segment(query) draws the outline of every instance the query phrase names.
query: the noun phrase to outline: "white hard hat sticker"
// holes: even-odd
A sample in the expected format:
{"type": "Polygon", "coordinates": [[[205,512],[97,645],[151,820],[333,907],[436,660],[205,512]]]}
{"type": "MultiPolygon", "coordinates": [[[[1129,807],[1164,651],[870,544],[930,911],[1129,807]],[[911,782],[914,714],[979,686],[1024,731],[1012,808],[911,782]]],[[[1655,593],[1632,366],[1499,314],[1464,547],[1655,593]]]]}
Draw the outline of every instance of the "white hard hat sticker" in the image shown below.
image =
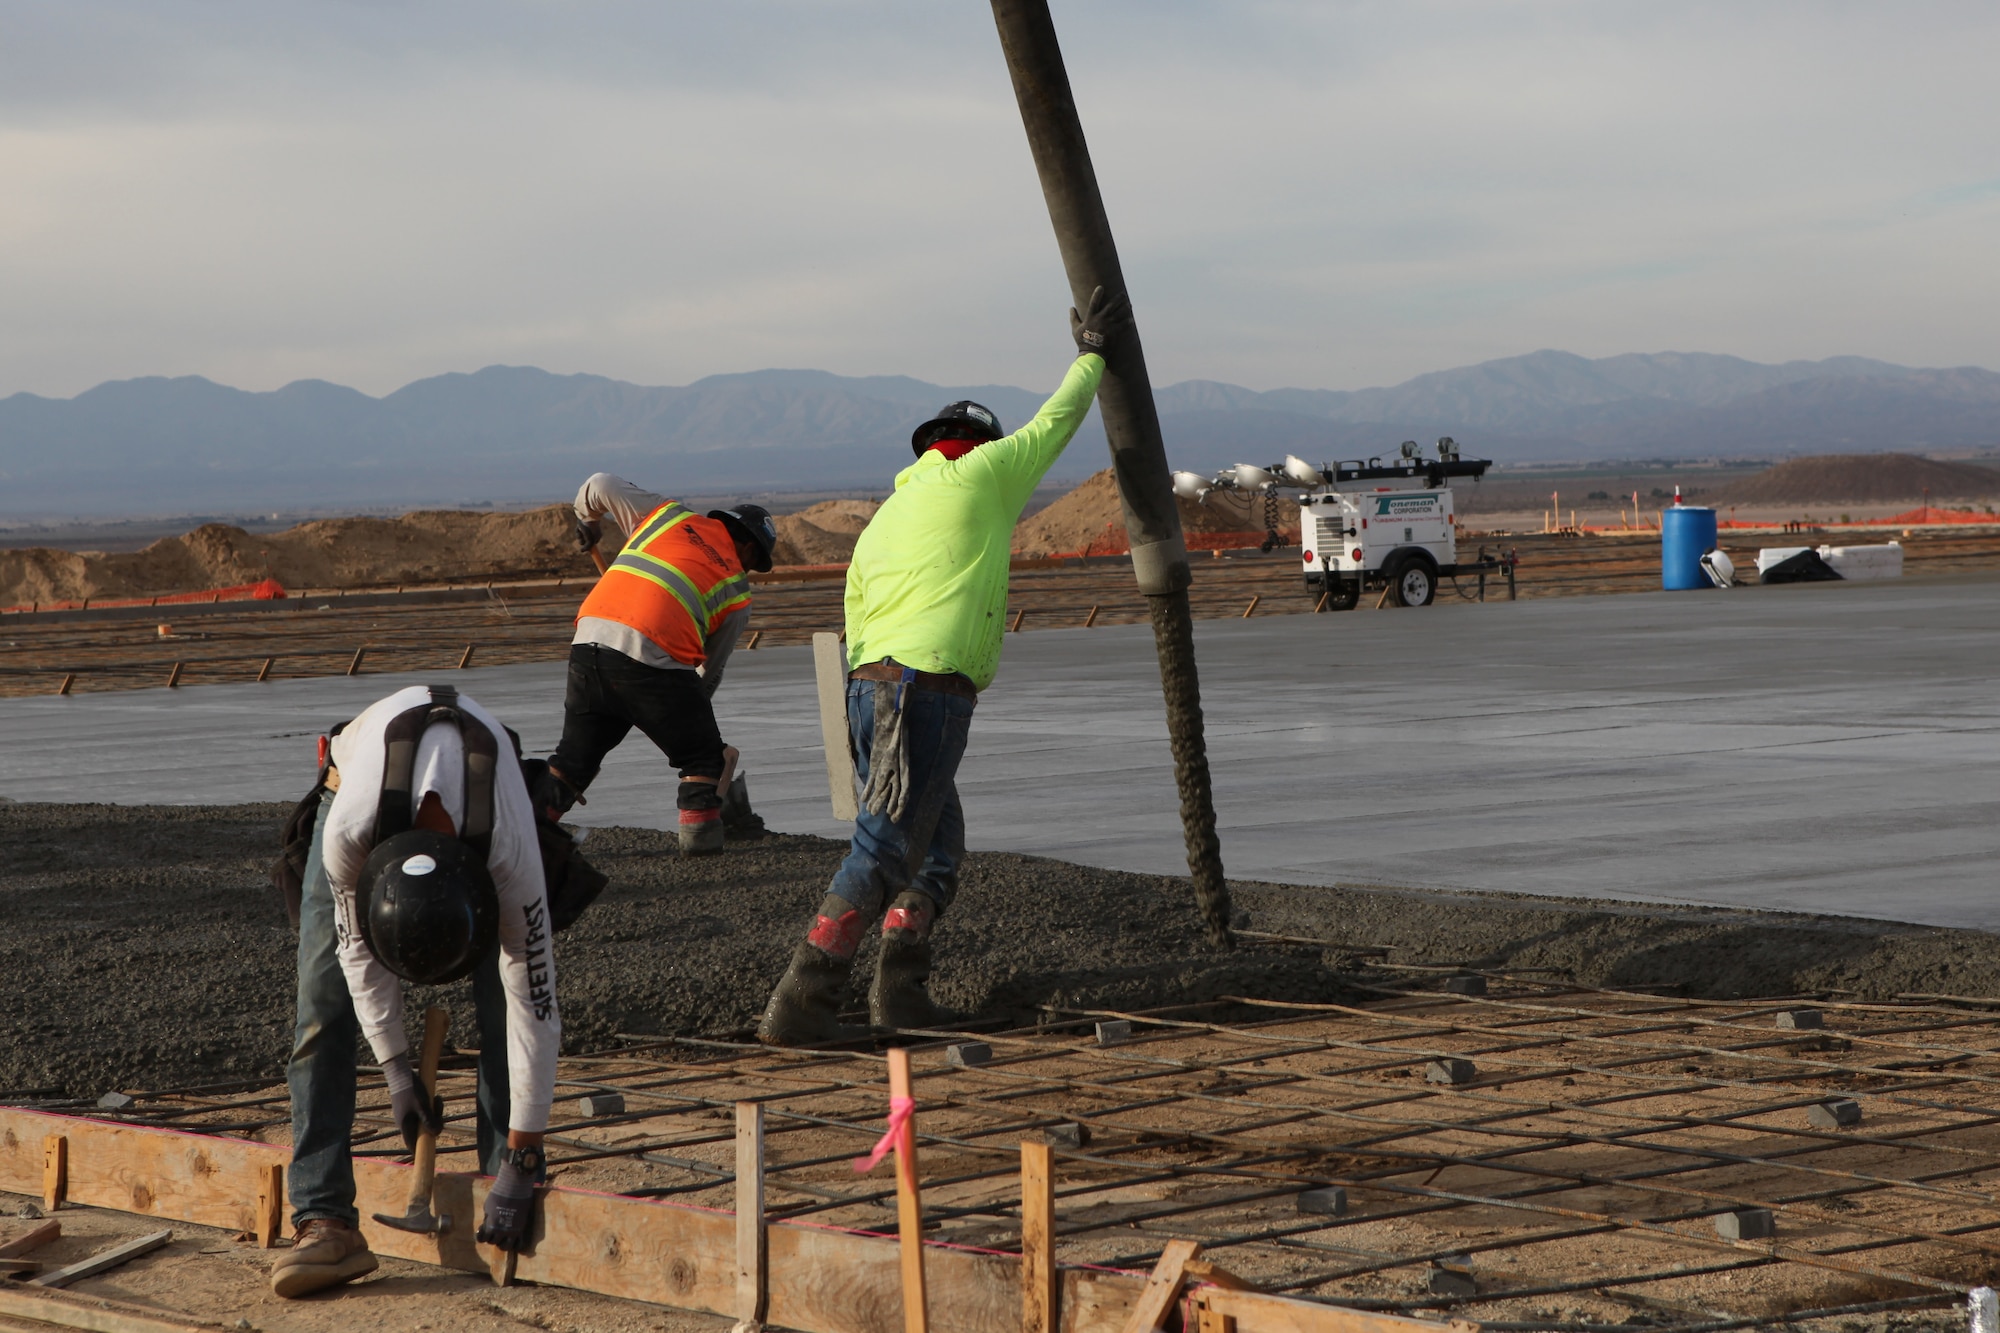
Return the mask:
{"type": "Polygon", "coordinates": [[[426,854],[419,854],[406,859],[402,865],[403,873],[410,875],[423,875],[431,873],[436,869],[436,863],[433,857],[426,854]]]}

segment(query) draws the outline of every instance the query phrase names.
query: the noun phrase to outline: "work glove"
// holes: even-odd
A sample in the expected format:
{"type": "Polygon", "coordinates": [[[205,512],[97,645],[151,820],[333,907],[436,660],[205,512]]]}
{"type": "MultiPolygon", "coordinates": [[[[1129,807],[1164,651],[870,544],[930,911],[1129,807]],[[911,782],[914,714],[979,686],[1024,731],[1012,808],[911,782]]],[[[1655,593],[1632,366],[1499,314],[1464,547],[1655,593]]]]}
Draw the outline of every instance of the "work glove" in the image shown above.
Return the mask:
{"type": "Polygon", "coordinates": [[[442,1098],[437,1096],[426,1108],[422,1089],[410,1064],[407,1052],[390,1057],[383,1065],[383,1073],[391,1098],[391,1119],[400,1131],[407,1148],[414,1151],[421,1131],[427,1126],[434,1135],[441,1131],[443,1125],[442,1098]]]}
{"type": "Polygon", "coordinates": [[[574,534],[580,550],[586,553],[598,545],[601,538],[601,524],[594,520],[584,520],[580,518],[575,521],[574,534]]]}
{"type": "Polygon", "coordinates": [[[1104,287],[1098,286],[1091,295],[1081,316],[1073,306],[1069,311],[1072,333],[1080,354],[1091,353],[1103,355],[1107,349],[1132,322],[1129,298],[1123,291],[1107,298],[1104,287]]]}
{"type": "Polygon", "coordinates": [[[517,1251],[527,1242],[535,1199],[535,1183],[531,1175],[508,1161],[503,1165],[486,1197],[481,1225],[475,1235],[478,1242],[517,1251]]]}

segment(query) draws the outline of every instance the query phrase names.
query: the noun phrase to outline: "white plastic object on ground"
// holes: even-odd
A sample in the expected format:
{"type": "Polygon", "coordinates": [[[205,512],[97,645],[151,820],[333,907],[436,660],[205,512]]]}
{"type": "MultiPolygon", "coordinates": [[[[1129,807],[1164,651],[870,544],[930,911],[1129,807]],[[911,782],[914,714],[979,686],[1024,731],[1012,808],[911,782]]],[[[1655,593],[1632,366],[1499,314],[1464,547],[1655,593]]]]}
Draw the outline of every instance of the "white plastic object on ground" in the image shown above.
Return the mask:
{"type": "Polygon", "coordinates": [[[1902,576],[1903,550],[1899,542],[1891,542],[1885,545],[1836,547],[1823,545],[1816,549],[1822,559],[1846,580],[1854,581],[1896,578],[1902,576]]]}
{"type": "Polygon", "coordinates": [[[1700,563],[1705,574],[1716,587],[1727,588],[1734,586],[1735,568],[1733,562],[1720,548],[1715,548],[1704,554],[1700,563]]]}

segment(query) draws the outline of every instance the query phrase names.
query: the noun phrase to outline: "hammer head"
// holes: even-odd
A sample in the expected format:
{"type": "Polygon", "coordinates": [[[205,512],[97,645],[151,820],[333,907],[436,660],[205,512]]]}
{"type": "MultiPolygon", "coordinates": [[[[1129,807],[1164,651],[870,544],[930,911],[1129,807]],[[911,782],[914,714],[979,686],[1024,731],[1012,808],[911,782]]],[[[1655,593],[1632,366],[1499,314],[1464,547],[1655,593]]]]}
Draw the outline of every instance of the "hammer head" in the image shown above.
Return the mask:
{"type": "Polygon", "coordinates": [[[451,1214],[433,1214],[427,1207],[401,1216],[396,1216],[374,1213],[374,1220],[386,1226],[412,1233],[445,1235],[451,1230],[451,1214]]]}

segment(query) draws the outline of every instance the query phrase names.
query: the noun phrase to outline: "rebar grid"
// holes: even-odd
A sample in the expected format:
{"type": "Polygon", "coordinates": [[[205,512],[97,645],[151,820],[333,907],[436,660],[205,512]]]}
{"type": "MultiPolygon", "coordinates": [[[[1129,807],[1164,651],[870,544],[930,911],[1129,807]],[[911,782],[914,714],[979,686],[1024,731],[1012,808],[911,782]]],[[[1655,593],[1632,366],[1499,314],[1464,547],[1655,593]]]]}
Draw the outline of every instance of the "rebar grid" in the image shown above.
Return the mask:
{"type": "MultiPolygon", "coordinates": [[[[1264,1289],[1383,1311],[1451,1310],[1500,1329],[1723,1328],[1953,1302],[2000,1270],[2000,1120],[2000,1016],[1937,1003],[1871,1004],[1805,999],[1734,1004],[1602,990],[1490,973],[1485,996],[1414,990],[1436,978],[1383,967],[1360,976],[1378,998],[1350,1006],[1230,1000],[1229,1022],[1153,1013],[1051,1011],[1043,1027],[981,1036],[992,1058],[963,1068],[947,1062],[948,1035],[915,1048],[926,1229],[937,1241],[1002,1250],[1019,1248],[1019,1139],[1054,1132],[1060,1260],[1128,1268],[1149,1264],[1167,1237],[1192,1236],[1225,1266],[1264,1289]],[[1748,1209],[1770,1209],[1777,1234],[1766,1240],[1725,1240],[1714,1219],[1748,1209]],[[1808,1124],[1808,1111],[1838,1096],[1861,1105],[1861,1124],[1838,1129],[1808,1124]],[[1345,1188],[1344,1215],[1301,1213],[1302,1190],[1345,1188]],[[1424,1082],[1431,1061],[1473,1061],[1470,1083],[1424,1082]],[[1100,1047],[1086,1030],[1097,1019],[1131,1022],[1131,1040],[1100,1047]],[[1824,1028],[1776,1029],[1775,1014],[1816,1013],[1824,1028]]],[[[636,1038],[620,1048],[564,1059],[550,1165],[588,1188],[732,1206],[734,1102],[766,1105],[767,1199],[772,1216],[893,1233],[895,1194],[886,1170],[861,1178],[847,1164],[879,1135],[886,1110],[886,1067],[876,1051],[781,1051],[716,1040],[636,1038]],[[587,1120],[562,1115],[582,1094],[618,1092],[625,1112],[587,1120]]],[[[140,1096],[121,1116],[187,1129],[266,1136],[286,1126],[283,1090],[236,1084],[140,1096]]],[[[447,1060],[448,1155],[470,1152],[471,1060],[447,1060]]],[[[361,1151],[396,1154],[372,1077],[363,1095],[361,1151]]]]}

